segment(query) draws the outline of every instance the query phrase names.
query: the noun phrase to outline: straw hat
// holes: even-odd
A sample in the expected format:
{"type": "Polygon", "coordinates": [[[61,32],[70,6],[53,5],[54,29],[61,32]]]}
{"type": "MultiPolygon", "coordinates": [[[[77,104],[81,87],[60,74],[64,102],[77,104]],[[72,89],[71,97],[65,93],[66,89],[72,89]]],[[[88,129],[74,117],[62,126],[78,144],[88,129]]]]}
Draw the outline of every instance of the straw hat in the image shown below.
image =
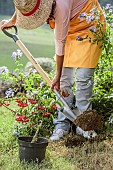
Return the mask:
{"type": "Polygon", "coordinates": [[[15,10],[16,8],[17,16],[16,25],[22,28],[27,29],[34,29],[44,24],[48,18],[51,12],[53,0],[14,0],[15,10]]]}

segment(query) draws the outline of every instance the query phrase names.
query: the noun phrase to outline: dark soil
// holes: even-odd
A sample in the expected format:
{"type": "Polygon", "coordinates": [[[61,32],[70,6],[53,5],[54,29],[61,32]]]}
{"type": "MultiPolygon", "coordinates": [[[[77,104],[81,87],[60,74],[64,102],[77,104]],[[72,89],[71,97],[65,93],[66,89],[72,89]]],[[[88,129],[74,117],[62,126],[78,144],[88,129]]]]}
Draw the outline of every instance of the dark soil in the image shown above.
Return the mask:
{"type": "Polygon", "coordinates": [[[81,128],[85,131],[94,130],[99,130],[103,128],[103,124],[102,117],[99,115],[98,114],[96,110],[89,110],[91,111],[86,111],[82,113],[84,114],[79,115],[75,121],[74,122],[75,125],[80,127],[81,128]]]}
{"type": "Polygon", "coordinates": [[[79,135],[74,134],[70,133],[65,139],[65,146],[68,147],[79,146],[87,142],[87,141],[91,143],[96,142],[100,142],[107,139],[107,135],[105,134],[100,134],[98,135],[94,138],[87,139],[79,135]]]}

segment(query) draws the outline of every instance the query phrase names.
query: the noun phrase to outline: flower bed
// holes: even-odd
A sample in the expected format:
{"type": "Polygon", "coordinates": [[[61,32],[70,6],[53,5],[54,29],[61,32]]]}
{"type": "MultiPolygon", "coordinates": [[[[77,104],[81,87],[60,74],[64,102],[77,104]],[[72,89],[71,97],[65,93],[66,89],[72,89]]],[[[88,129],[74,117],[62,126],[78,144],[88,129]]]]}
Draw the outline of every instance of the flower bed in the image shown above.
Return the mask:
{"type": "Polygon", "coordinates": [[[20,136],[21,135],[34,135],[36,131],[38,125],[42,122],[42,126],[40,130],[41,135],[46,135],[50,134],[53,129],[53,121],[57,108],[56,103],[58,103],[54,94],[50,89],[50,87],[42,80],[41,76],[37,73],[35,69],[30,69],[29,72],[24,72],[21,68],[22,65],[19,63],[19,59],[22,55],[20,51],[18,49],[17,51],[13,53],[13,57],[16,61],[17,67],[12,73],[7,70],[7,73],[4,69],[1,74],[2,81],[3,80],[7,83],[11,81],[12,83],[10,87],[10,88],[5,91],[5,97],[1,98],[0,102],[0,106],[4,106],[5,107],[14,113],[15,117],[14,128],[14,135],[20,136]],[[16,108],[17,109],[15,109],[9,106],[12,101],[16,108]]]}

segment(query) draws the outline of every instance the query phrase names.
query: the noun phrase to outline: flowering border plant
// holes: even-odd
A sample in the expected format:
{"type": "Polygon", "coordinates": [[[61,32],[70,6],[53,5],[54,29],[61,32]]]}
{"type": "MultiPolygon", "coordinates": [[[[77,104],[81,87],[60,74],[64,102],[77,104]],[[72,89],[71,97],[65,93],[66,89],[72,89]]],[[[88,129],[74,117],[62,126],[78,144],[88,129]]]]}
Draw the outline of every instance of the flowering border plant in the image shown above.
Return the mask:
{"type": "Polygon", "coordinates": [[[61,103],[57,100],[56,102],[56,99],[55,94],[51,91],[49,86],[45,83],[35,69],[30,69],[28,73],[23,71],[21,66],[23,66],[19,63],[19,59],[23,56],[20,50],[16,50],[18,51],[13,52],[12,56],[15,61],[16,61],[17,67],[13,72],[9,72],[7,68],[2,68],[1,73],[0,75],[2,80],[6,83],[10,81],[11,83],[10,88],[8,88],[5,92],[5,97],[1,98],[0,101],[0,105],[1,107],[5,107],[14,113],[15,117],[14,128],[14,135],[18,136],[23,135],[27,136],[28,135],[34,135],[36,131],[38,126],[41,124],[40,133],[42,135],[46,135],[50,134],[53,129],[53,121],[57,108],[56,104],[59,103],[59,104],[61,103]]]}
{"type": "Polygon", "coordinates": [[[102,28],[105,23],[103,21],[101,24],[100,19],[100,17],[101,13],[97,10],[95,6],[94,7],[90,12],[90,14],[84,13],[82,13],[79,17],[80,20],[86,19],[86,22],[90,23],[95,22],[97,26],[93,26],[89,27],[89,31],[93,34],[89,34],[91,35],[91,37],[87,35],[86,37],[82,37],[78,36],[77,35],[76,40],[81,41],[85,40],[83,39],[88,39],[90,43],[98,44],[99,43],[100,44],[100,48],[103,48],[103,51],[99,62],[95,70],[95,76],[94,74],[95,81],[93,91],[93,96],[92,100],[93,106],[101,115],[103,115],[105,122],[105,128],[107,131],[108,132],[113,133],[113,87],[113,6],[109,4],[105,4],[107,5],[103,8],[104,15],[106,19],[106,33],[102,28]]]}
{"type": "Polygon", "coordinates": [[[80,36],[76,36],[76,40],[79,41],[84,41],[85,39],[89,40],[90,43],[95,44],[99,44],[101,49],[103,49],[101,57],[97,66],[95,69],[94,78],[94,83],[92,101],[92,105],[93,109],[97,110],[97,112],[101,115],[102,115],[104,123],[104,130],[102,131],[109,133],[113,133],[113,6],[109,4],[105,4],[107,5],[103,8],[104,15],[106,20],[102,22],[100,22],[100,17],[101,13],[99,12],[95,6],[91,9],[90,13],[81,13],[79,17],[80,20],[86,20],[86,22],[93,26],[89,26],[89,34],[84,37],[80,36]],[[106,25],[106,29],[103,29],[103,25],[105,27],[106,25]]]}

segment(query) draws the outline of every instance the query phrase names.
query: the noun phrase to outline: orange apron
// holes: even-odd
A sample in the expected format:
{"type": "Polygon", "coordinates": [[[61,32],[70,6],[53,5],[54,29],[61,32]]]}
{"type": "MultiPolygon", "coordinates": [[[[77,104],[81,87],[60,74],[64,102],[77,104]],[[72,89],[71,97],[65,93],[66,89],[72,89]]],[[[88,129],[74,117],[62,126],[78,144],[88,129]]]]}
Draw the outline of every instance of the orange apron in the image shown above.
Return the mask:
{"type": "MultiPolygon", "coordinates": [[[[95,7],[96,5],[99,11],[100,9],[101,13],[100,20],[101,22],[105,21],[104,14],[103,16],[102,10],[98,2],[98,0],[88,0],[88,1],[85,6],[80,12],[79,14],[72,19],[71,18],[67,39],[66,38],[65,51],[63,67],[72,67],[91,68],[95,68],[99,60],[100,56],[102,52],[102,48],[100,48],[101,43],[97,44],[99,45],[90,43],[88,39],[81,41],[76,40],[76,38],[77,36],[86,37],[87,34],[90,38],[93,34],[89,29],[90,26],[94,26],[97,24],[94,22],[88,23],[87,24],[86,19],[81,20],[78,18],[80,14],[84,12],[89,14],[91,13],[90,10],[95,7]]],[[[105,25],[104,23],[103,29],[105,30],[105,25]]]]}

